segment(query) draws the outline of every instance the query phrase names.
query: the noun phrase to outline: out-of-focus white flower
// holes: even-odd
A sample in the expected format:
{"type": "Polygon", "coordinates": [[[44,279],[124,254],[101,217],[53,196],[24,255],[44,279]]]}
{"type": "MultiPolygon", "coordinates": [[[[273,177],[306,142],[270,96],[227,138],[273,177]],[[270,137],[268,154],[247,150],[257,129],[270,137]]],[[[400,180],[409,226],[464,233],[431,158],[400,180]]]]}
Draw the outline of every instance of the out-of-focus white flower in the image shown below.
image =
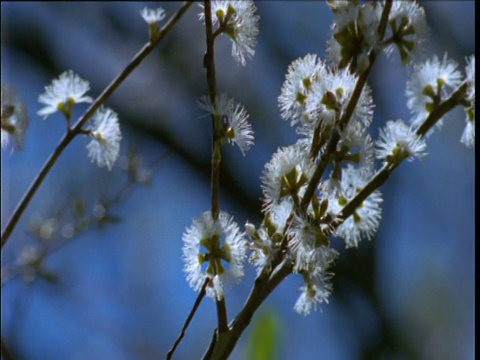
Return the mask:
{"type": "Polygon", "coordinates": [[[225,284],[232,285],[243,277],[244,271],[244,263],[246,259],[247,243],[243,233],[241,233],[238,226],[230,215],[221,211],[217,220],[212,219],[210,210],[201,214],[183,234],[183,249],[184,271],[186,275],[187,281],[194,291],[199,291],[208,278],[209,284],[206,289],[207,295],[220,301],[223,297],[225,284]]]}
{"type": "Polygon", "coordinates": [[[243,155],[247,152],[254,143],[253,131],[248,121],[249,116],[245,108],[240,103],[236,103],[233,98],[228,98],[227,94],[223,93],[216,100],[216,104],[214,107],[206,96],[202,97],[198,103],[201,108],[213,114],[214,115],[221,116],[225,122],[223,125],[225,126],[223,135],[229,142],[237,144],[243,155]]]}
{"type": "Polygon", "coordinates": [[[122,138],[117,114],[109,108],[101,108],[92,116],[92,125],[90,129],[91,142],[87,145],[88,155],[92,162],[96,162],[98,166],[102,167],[106,166],[110,170],[118,157],[120,146],[120,142],[122,138]]]}
{"type": "MultiPolygon", "coordinates": [[[[256,7],[253,1],[249,0],[242,0],[240,1],[213,1],[211,6],[212,14],[212,20],[213,24],[218,24],[223,28],[223,32],[227,34],[232,41],[232,56],[237,62],[245,66],[247,58],[252,58],[255,53],[256,37],[259,31],[258,26],[259,16],[255,15],[256,7]]],[[[205,14],[203,12],[199,14],[200,19],[204,19],[205,14]]]]}
{"type": "Polygon", "coordinates": [[[159,22],[165,18],[165,12],[163,8],[152,9],[145,7],[146,8],[142,9],[140,13],[145,22],[146,22],[150,25],[155,24],[159,22]]]}
{"type": "Polygon", "coordinates": [[[467,88],[467,100],[471,104],[465,108],[466,116],[466,125],[461,137],[461,142],[468,147],[473,148],[475,145],[475,56],[473,55],[467,58],[467,64],[465,70],[466,74],[467,88]]]}
{"type": "MultiPolygon", "coordinates": [[[[453,89],[461,83],[461,73],[457,69],[458,64],[454,61],[448,58],[446,53],[441,63],[437,56],[436,56],[417,67],[410,78],[407,82],[406,87],[407,106],[413,115],[411,122],[415,130],[419,127],[430,113],[444,98],[449,96],[448,90],[453,89]]],[[[441,118],[437,125],[441,127],[441,118]]]]}
{"type": "Polygon", "coordinates": [[[22,149],[25,134],[29,124],[29,120],[26,107],[24,104],[10,87],[2,84],[1,87],[1,143],[2,149],[6,149],[12,139],[16,149],[22,149]]]}
{"type": "Polygon", "coordinates": [[[328,303],[328,298],[330,294],[332,289],[331,285],[329,281],[331,274],[327,273],[322,273],[322,275],[310,277],[308,276],[304,276],[304,285],[300,288],[301,294],[297,300],[294,306],[294,311],[305,316],[309,315],[312,309],[312,308],[316,311],[318,304],[324,302],[328,303]]]}
{"type": "Polygon", "coordinates": [[[45,87],[45,93],[41,94],[37,100],[45,106],[36,113],[45,119],[47,116],[59,111],[65,114],[70,114],[72,105],[84,102],[88,103],[92,102],[92,98],[85,95],[90,88],[88,81],[82,79],[71,70],[62,73],[59,78],[52,81],[52,84],[45,87]]]}
{"type": "Polygon", "coordinates": [[[385,162],[392,162],[397,164],[406,159],[409,161],[413,161],[414,157],[420,159],[426,156],[425,150],[426,148],[426,143],[424,139],[417,136],[414,130],[399,119],[395,121],[388,121],[383,129],[380,129],[379,139],[376,143],[377,147],[376,152],[376,157],[379,159],[385,160],[385,162]]]}

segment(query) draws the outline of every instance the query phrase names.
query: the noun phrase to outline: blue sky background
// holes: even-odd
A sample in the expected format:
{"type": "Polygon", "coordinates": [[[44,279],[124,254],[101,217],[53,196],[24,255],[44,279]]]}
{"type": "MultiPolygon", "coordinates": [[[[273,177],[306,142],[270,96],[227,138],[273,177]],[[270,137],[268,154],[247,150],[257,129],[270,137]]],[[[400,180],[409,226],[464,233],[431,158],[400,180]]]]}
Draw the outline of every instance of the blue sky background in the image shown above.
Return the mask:
{"type": "MultiPolygon", "coordinates": [[[[133,145],[146,166],[161,158],[148,187],[139,186],[110,212],[122,220],[99,231],[94,229],[78,236],[45,258],[42,269],[56,276],[54,283],[37,276],[31,283],[14,276],[2,287],[2,333],[16,359],[162,359],[178,334],[197,295],[189,287],[182,273],[181,251],[183,230],[202,212],[210,208],[209,180],[210,122],[196,105],[196,100],[208,92],[202,62],[205,49],[204,31],[198,17],[200,8],[195,4],[153,54],[128,78],[105,105],[118,112],[123,134],[122,155],[133,145]]],[[[301,283],[300,277],[288,277],[258,310],[274,319],[278,332],[275,359],[352,359],[369,358],[396,359],[474,359],[474,316],[475,153],[458,142],[464,127],[464,112],[459,108],[449,115],[442,129],[428,138],[428,157],[420,162],[404,163],[381,189],[384,199],[383,218],[376,238],[348,251],[338,240],[332,244],[341,252],[334,270],[331,302],[306,318],[292,311],[301,283]]],[[[26,104],[31,120],[23,152],[2,152],[2,227],[39,169],[58,143],[65,129],[64,120],[57,114],[43,120],[36,115],[41,106],[36,100],[46,84],[69,68],[91,83],[90,95],[96,97],[147,41],[147,27],[139,14],[145,3],[2,2],[1,82],[11,84],[26,104]]],[[[255,57],[242,68],[230,57],[231,43],[224,37],[216,44],[217,88],[246,105],[255,134],[255,145],[244,158],[237,149],[226,145],[223,154],[221,208],[233,215],[238,223],[260,222],[260,174],[276,148],[296,142],[294,129],[280,117],[277,100],[289,63],[311,52],[324,58],[332,16],[324,2],[267,2],[259,2],[260,30],[255,57]]],[[[125,181],[120,160],[111,172],[96,167],[87,159],[86,138],[78,138],[64,152],[34,198],[2,253],[2,269],[14,265],[24,248],[38,243],[27,230],[30,224],[52,218],[56,212],[67,213],[69,195],[76,194],[88,213],[101,198],[113,197],[125,181]]],[[[474,21],[474,2],[429,1],[424,3],[431,35],[425,54],[448,55],[459,63],[464,73],[465,57],[475,52],[474,21]]],[[[381,57],[369,81],[376,106],[371,136],[378,137],[378,128],[388,120],[409,117],[404,94],[408,70],[398,67],[398,60],[381,57]]],[[[207,347],[216,324],[214,302],[205,298],[180,347],[176,359],[199,359],[207,347]]],[[[243,283],[226,294],[229,319],[238,312],[246,298],[256,273],[248,266],[243,283]]],[[[250,331],[246,331],[231,359],[246,359],[250,331]]],[[[170,17],[181,3],[160,3],[170,17]]],[[[78,106],[77,117],[87,107],[78,106]]]]}

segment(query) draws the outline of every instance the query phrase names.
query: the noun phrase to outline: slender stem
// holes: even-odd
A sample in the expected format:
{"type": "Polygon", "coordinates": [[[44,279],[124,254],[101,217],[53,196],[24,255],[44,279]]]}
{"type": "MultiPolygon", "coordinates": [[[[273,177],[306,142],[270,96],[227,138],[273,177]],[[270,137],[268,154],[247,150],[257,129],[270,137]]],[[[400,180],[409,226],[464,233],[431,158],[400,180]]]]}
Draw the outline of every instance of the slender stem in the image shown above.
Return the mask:
{"type": "Polygon", "coordinates": [[[192,4],[191,2],[185,2],[176,14],[172,16],[160,31],[159,35],[155,40],[148,43],[140,50],[117,78],[105,89],[73,127],[71,131],[67,131],[57,147],[41,169],[23,197],[20,201],[10,219],[4,229],[1,236],[1,249],[6,244],[11,234],[27,206],[46,176],[49,172],[63,151],[76,135],[82,133],[82,127],[91,117],[95,112],[127,77],[143,60],[166,35],[192,4]]]}
{"type": "Polygon", "coordinates": [[[202,300],[206,293],[206,288],[208,284],[209,280],[210,279],[206,279],[204,284],[201,289],[199,294],[189,315],[187,318],[183,327],[180,334],[172,347],[167,354],[166,359],[168,360],[172,357],[174,352],[180,343],[184,336],[186,331],[198,308],[202,300]]]}
{"type": "Polygon", "coordinates": [[[462,104],[465,100],[466,93],[467,89],[467,81],[464,81],[451,95],[450,97],[432,110],[421,126],[417,129],[416,134],[421,137],[424,137],[431,127],[432,127],[447,113],[451,110],[457,105],[462,104]]]}
{"type": "MultiPolygon", "coordinates": [[[[206,40],[206,45],[205,62],[207,81],[210,101],[213,107],[216,108],[216,100],[217,96],[215,66],[214,51],[214,44],[213,27],[211,15],[211,1],[205,1],[205,18],[206,40]]],[[[219,119],[212,113],[212,146],[211,181],[211,204],[212,218],[217,219],[219,211],[219,184],[220,166],[221,158],[219,136],[219,119]]]]}
{"type": "Polygon", "coordinates": [[[1,249],[5,245],[24,211],[40,185],[55,163],[63,151],[72,140],[75,135],[72,131],[68,131],[61,140],[56,148],[37,175],[19,203],[3,231],[1,238],[1,249]]]}
{"type": "MultiPolygon", "coordinates": [[[[214,220],[218,220],[219,210],[219,200],[221,152],[220,135],[219,137],[220,127],[220,117],[212,113],[212,149],[211,172],[211,213],[214,220]]],[[[204,62],[206,69],[206,73],[209,92],[209,96],[213,109],[217,107],[216,100],[217,96],[215,68],[214,49],[214,44],[213,27],[211,15],[211,0],[206,0],[204,3],[206,39],[206,52],[204,62]]],[[[228,324],[225,300],[222,296],[222,299],[216,301],[219,336],[228,331],[228,324]]]]}

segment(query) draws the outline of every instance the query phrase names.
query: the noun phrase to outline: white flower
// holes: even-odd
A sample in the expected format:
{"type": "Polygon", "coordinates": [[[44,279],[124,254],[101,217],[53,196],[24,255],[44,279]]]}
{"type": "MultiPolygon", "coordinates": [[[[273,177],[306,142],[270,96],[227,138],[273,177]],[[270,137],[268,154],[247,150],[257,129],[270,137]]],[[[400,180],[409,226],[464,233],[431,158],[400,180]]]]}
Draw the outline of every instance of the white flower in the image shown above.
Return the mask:
{"type": "MultiPolygon", "coordinates": [[[[247,57],[252,58],[255,53],[256,37],[258,34],[258,24],[259,16],[255,14],[256,8],[253,1],[249,0],[242,0],[240,1],[214,1],[211,6],[212,14],[212,20],[213,24],[219,23],[224,28],[224,32],[229,36],[232,41],[232,56],[237,62],[245,66],[247,57]]],[[[204,19],[204,13],[199,14],[200,19],[204,19]]]]}
{"type": "MultiPolygon", "coordinates": [[[[377,231],[381,217],[381,210],[380,205],[382,201],[381,193],[376,190],[366,198],[354,212],[353,214],[346,219],[337,229],[335,235],[344,239],[346,243],[346,247],[356,247],[361,239],[365,238],[370,240],[377,231]]],[[[359,193],[372,178],[372,169],[364,168],[356,169],[349,164],[346,168],[342,169],[342,177],[339,186],[331,188],[335,190],[328,194],[329,202],[328,212],[334,216],[340,213],[344,206],[359,193]]]]}
{"type": "MultiPolygon", "coordinates": [[[[397,0],[393,1],[388,20],[390,32],[387,32],[386,37],[393,40],[393,44],[386,47],[386,53],[389,54],[393,51],[394,47],[398,48],[402,63],[406,64],[415,59],[420,45],[424,42],[428,35],[428,29],[424,9],[414,1],[397,0]]],[[[383,10],[384,4],[376,8],[380,15],[383,10]]]]}
{"type": "Polygon", "coordinates": [[[254,143],[254,138],[251,126],[248,121],[249,116],[245,108],[240,103],[236,103],[233,98],[228,98],[227,94],[223,93],[216,100],[216,106],[213,106],[207,96],[202,97],[198,103],[201,108],[215,115],[221,116],[225,122],[223,125],[225,126],[223,135],[229,142],[237,144],[243,155],[249,150],[254,143]]]}
{"type": "Polygon", "coordinates": [[[116,113],[110,109],[106,108],[100,108],[93,116],[92,121],[93,123],[90,129],[90,136],[93,138],[87,146],[89,153],[88,155],[92,162],[96,162],[99,167],[106,166],[110,171],[119,154],[120,142],[122,137],[118,121],[118,117],[116,113]]]}
{"type": "MultiPolygon", "coordinates": [[[[447,88],[452,89],[459,85],[461,81],[461,74],[457,69],[458,64],[454,61],[447,58],[446,53],[441,63],[436,56],[417,67],[406,85],[407,106],[414,116],[411,121],[415,129],[419,127],[433,109],[442,100],[448,96],[447,88]]],[[[441,127],[441,120],[436,124],[441,127]]]]}
{"type": "Polygon", "coordinates": [[[329,281],[331,275],[328,273],[323,273],[322,275],[311,277],[304,277],[304,286],[301,287],[301,294],[296,302],[294,306],[294,311],[305,316],[311,312],[312,308],[316,311],[317,305],[323,302],[328,303],[328,298],[330,294],[332,289],[331,285],[329,281]]]}
{"type": "Polygon", "coordinates": [[[475,147],[475,121],[470,121],[468,119],[465,128],[463,132],[460,140],[464,145],[468,147],[473,148],[475,147]]]}
{"type": "Polygon", "coordinates": [[[283,239],[283,233],[288,219],[293,209],[293,204],[289,199],[285,199],[277,205],[272,207],[270,211],[265,216],[263,224],[257,231],[252,224],[246,224],[247,233],[252,240],[250,244],[251,254],[249,261],[255,266],[258,276],[263,270],[270,271],[272,262],[276,254],[280,248],[281,242],[283,239]]]}
{"type": "Polygon", "coordinates": [[[164,19],[165,17],[165,13],[164,9],[160,8],[153,10],[155,9],[150,9],[146,7],[145,7],[140,13],[143,19],[150,25],[154,24],[164,19]]]}
{"type": "Polygon", "coordinates": [[[23,147],[23,141],[29,124],[29,120],[25,104],[21,101],[10,87],[2,84],[1,89],[1,145],[4,150],[8,145],[11,139],[13,140],[15,148],[20,149],[23,147]]]}
{"type": "Polygon", "coordinates": [[[284,120],[291,120],[291,126],[295,125],[298,121],[308,121],[308,114],[305,113],[306,100],[312,88],[312,84],[324,76],[326,70],[325,66],[319,58],[314,54],[307,54],[304,58],[300,58],[296,60],[289,65],[285,81],[282,86],[281,93],[278,99],[279,107],[281,111],[281,115],[284,120]]]}
{"type": "Polygon", "coordinates": [[[348,11],[349,8],[357,5],[355,1],[347,0],[327,0],[326,2],[332,12],[336,13],[337,12],[341,13],[344,12],[348,11]]]}
{"type": "Polygon", "coordinates": [[[383,129],[380,129],[379,139],[376,143],[377,147],[376,152],[376,157],[389,163],[389,159],[395,163],[398,163],[405,159],[412,162],[414,158],[420,159],[426,156],[425,150],[426,148],[426,143],[424,139],[417,136],[412,128],[399,119],[395,121],[388,121],[383,129]]]}
{"type": "Polygon", "coordinates": [[[188,227],[183,235],[183,250],[184,270],[187,281],[194,291],[199,291],[208,278],[207,295],[218,300],[222,299],[224,295],[224,288],[226,284],[232,285],[243,277],[244,271],[244,263],[246,258],[247,242],[236,223],[230,215],[221,211],[217,221],[213,219],[210,211],[206,211],[193,221],[192,226],[188,227]]]}
{"type": "Polygon", "coordinates": [[[467,58],[467,65],[465,69],[466,73],[467,89],[467,100],[471,104],[465,108],[466,114],[466,125],[461,137],[461,142],[468,147],[473,148],[475,145],[475,56],[473,55],[467,58]]]}
{"type": "Polygon", "coordinates": [[[350,67],[351,71],[363,71],[370,65],[369,55],[370,51],[378,45],[378,40],[377,29],[381,14],[377,13],[371,3],[360,6],[359,2],[354,1],[350,1],[349,4],[335,4],[334,7],[330,6],[334,14],[334,19],[331,27],[333,32],[332,37],[328,42],[327,52],[331,61],[340,68],[350,67]]]}
{"type": "Polygon", "coordinates": [[[299,147],[295,145],[279,148],[270,161],[265,165],[262,177],[262,188],[265,200],[264,209],[268,210],[280,203],[283,198],[293,198],[294,201],[298,200],[305,190],[306,186],[314,171],[313,163],[309,160],[305,153],[303,153],[299,147]]]}
{"type": "Polygon", "coordinates": [[[289,240],[289,248],[292,254],[294,261],[294,266],[293,271],[297,273],[306,273],[310,276],[321,276],[330,266],[338,255],[337,251],[333,249],[329,246],[329,241],[323,230],[319,226],[308,221],[297,215],[295,215],[293,225],[288,229],[289,240]]]}
{"type": "MultiPolygon", "coordinates": [[[[344,112],[348,104],[356,84],[357,77],[351,73],[346,69],[332,69],[312,86],[312,94],[307,101],[307,112],[311,114],[317,114],[316,117],[320,117],[325,124],[330,124],[335,125],[334,121],[338,120],[340,115],[344,112]]],[[[371,108],[371,103],[370,90],[366,87],[362,93],[362,95],[357,103],[354,113],[353,118],[350,123],[359,120],[367,127],[370,123],[373,115],[371,108]]]]}
{"type": "Polygon", "coordinates": [[[64,113],[70,113],[72,105],[84,102],[88,103],[92,102],[92,98],[84,95],[90,88],[88,81],[84,80],[70,70],[69,71],[62,73],[58,79],[54,79],[51,85],[45,87],[45,93],[41,94],[37,100],[41,103],[46,105],[36,113],[45,119],[47,116],[52,114],[57,111],[61,111],[64,113]]]}

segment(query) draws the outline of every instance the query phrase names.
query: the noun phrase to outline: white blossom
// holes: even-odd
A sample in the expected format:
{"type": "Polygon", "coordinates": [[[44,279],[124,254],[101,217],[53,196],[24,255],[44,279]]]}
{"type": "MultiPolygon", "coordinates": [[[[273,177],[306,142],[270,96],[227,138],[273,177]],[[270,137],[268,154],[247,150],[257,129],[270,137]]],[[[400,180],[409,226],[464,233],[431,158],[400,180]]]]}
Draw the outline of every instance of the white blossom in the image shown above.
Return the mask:
{"type": "Polygon", "coordinates": [[[146,22],[150,25],[154,24],[158,22],[159,22],[165,18],[165,12],[163,8],[152,9],[145,7],[146,8],[142,9],[140,13],[145,22],[146,22]]]}
{"type": "Polygon", "coordinates": [[[323,273],[322,275],[311,277],[304,277],[304,285],[300,288],[301,294],[297,300],[294,306],[294,310],[298,313],[306,316],[310,313],[313,308],[316,311],[318,304],[324,302],[328,303],[328,298],[331,292],[332,288],[330,282],[329,284],[330,274],[328,273],[323,273]]]}
{"type": "Polygon", "coordinates": [[[221,116],[225,122],[223,125],[225,126],[223,135],[228,141],[237,145],[241,151],[243,155],[247,152],[254,143],[253,131],[249,122],[248,121],[249,116],[245,108],[240,103],[236,103],[233,98],[228,98],[227,94],[223,93],[216,100],[216,106],[212,105],[208,97],[204,96],[198,101],[198,105],[203,109],[215,115],[221,116]]]}
{"type": "MultiPolygon", "coordinates": [[[[454,61],[448,58],[446,53],[442,62],[436,56],[417,67],[410,78],[407,82],[406,86],[407,106],[413,115],[411,122],[415,130],[420,126],[439,101],[443,100],[450,95],[448,90],[453,89],[461,83],[461,74],[457,69],[458,64],[454,61]]],[[[441,127],[441,118],[437,125],[441,127]]]]}
{"type": "Polygon", "coordinates": [[[47,116],[59,111],[70,113],[72,105],[84,102],[89,103],[93,101],[91,97],[85,95],[90,88],[88,81],[82,79],[71,70],[69,70],[61,74],[58,79],[53,79],[52,84],[45,87],[45,93],[41,94],[37,100],[45,106],[36,113],[45,119],[47,116]]]}
{"type": "MultiPolygon", "coordinates": [[[[388,55],[393,52],[395,47],[398,49],[402,63],[406,64],[416,59],[419,53],[420,47],[428,36],[428,27],[426,21],[425,10],[414,1],[406,0],[396,0],[393,1],[388,20],[389,26],[385,38],[393,40],[391,45],[387,46],[385,50],[388,55]]],[[[377,7],[379,15],[383,10],[383,4],[377,7]]]]}
{"type": "MultiPolygon", "coordinates": [[[[382,199],[380,191],[376,190],[366,198],[354,212],[351,216],[344,220],[342,224],[336,229],[335,235],[344,239],[346,243],[346,247],[357,247],[360,240],[365,239],[371,239],[378,229],[381,217],[381,207],[382,199]]],[[[329,187],[333,190],[322,196],[328,196],[329,202],[328,212],[334,217],[340,213],[344,206],[359,193],[372,178],[372,169],[364,168],[357,169],[351,165],[347,165],[347,167],[342,169],[341,179],[337,186],[329,187]]]]}
{"type": "Polygon", "coordinates": [[[225,285],[233,285],[243,277],[244,271],[244,263],[246,259],[247,241],[238,226],[230,215],[221,211],[217,220],[213,219],[210,211],[206,211],[193,221],[192,225],[188,227],[183,235],[183,250],[184,270],[187,281],[194,291],[199,291],[208,278],[209,282],[206,291],[208,296],[218,300],[223,299],[225,285]]]}
{"type": "Polygon", "coordinates": [[[380,129],[379,139],[376,143],[377,147],[376,152],[376,158],[387,161],[390,159],[397,163],[405,159],[412,162],[414,158],[420,159],[426,156],[425,150],[426,148],[426,143],[424,139],[416,135],[412,128],[399,119],[395,121],[388,121],[383,129],[380,129]]]}
{"type": "MultiPolygon", "coordinates": [[[[232,57],[243,66],[245,66],[247,58],[252,58],[255,53],[256,37],[259,31],[258,26],[259,16],[255,15],[256,7],[252,0],[243,0],[239,1],[213,1],[211,7],[213,25],[218,24],[226,29],[223,31],[229,36],[232,41],[232,57]]],[[[199,16],[203,20],[205,15],[203,11],[199,16]]]]}
{"type": "Polygon", "coordinates": [[[120,142],[122,138],[118,121],[118,117],[116,113],[110,109],[106,108],[101,108],[93,115],[91,128],[89,129],[92,140],[87,146],[89,152],[88,155],[92,162],[96,162],[99,167],[103,167],[105,166],[110,170],[118,157],[120,146],[120,142]]]}
{"type": "Polygon", "coordinates": [[[313,164],[304,152],[296,145],[279,148],[270,161],[265,165],[262,177],[262,186],[264,197],[264,208],[268,210],[280,202],[284,198],[293,197],[302,195],[308,182],[312,175],[314,170],[313,164]]]}

